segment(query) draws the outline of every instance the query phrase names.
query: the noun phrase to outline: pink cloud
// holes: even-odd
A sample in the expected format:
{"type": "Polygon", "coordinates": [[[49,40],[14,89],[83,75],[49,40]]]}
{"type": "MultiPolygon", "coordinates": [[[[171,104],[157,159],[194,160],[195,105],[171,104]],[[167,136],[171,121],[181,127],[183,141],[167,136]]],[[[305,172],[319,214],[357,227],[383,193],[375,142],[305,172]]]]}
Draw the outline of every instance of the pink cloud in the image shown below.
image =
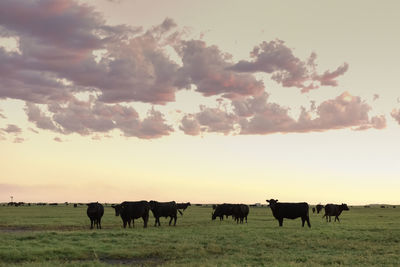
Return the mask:
{"type": "Polygon", "coordinates": [[[392,118],[395,119],[400,125],[400,109],[393,109],[391,113],[392,118]]]}
{"type": "Polygon", "coordinates": [[[22,131],[23,130],[19,127],[13,124],[8,124],[7,127],[2,129],[4,132],[9,133],[20,134],[22,131]]]}
{"type": "Polygon", "coordinates": [[[386,118],[382,115],[369,118],[368,114],[371,107],[358,97],[345,92],[334,99],[324,101],[317,106],[313,102],[309,111],[303,107],[298,118],[296,119],[289,115],[289,108],[283,107],[278,104],[268,102],[268,94],[241,100],[232,101],[233,114],[218,108],[204,108],[198,113],[185,116],[182,120],[180,129],[186,133],[194,135],[198,134],[202,131],[230,134],[235,133],[239,130],[239,134],[258,134],[263,135],[277,133],[300,133],[349,128],[355,130],[364,130],[372,128],[378,129],[382,129],[386,127],[386,118]]]}
{"type": "MultiPolygon", "coordinates": [[[[0,0],[0,36],[13,36],[18,40],[19,52],[11,52],[0,47],[0,97],[24,100],[26,104],[24,109],[29,121],[39,129],[45,129],[60,134],[75,134],[96,136],[116,130],[128,137],[132,136],[146,139],[157,138],[171,134],[174,130],[161,112],[151,108],[143,119],[130,104],[134,102],[142,102],[154,105],[162,105],[175,101],[177,91],[194,87],[195,91],[206,97],[219,96],[221,101],[232,100],[232,111],[202,106],[198,113],[184,115],[178,127],[188,135],[197,135],[204,132],[254,134],[265,134],[279,132],[296,132],[319,131],[352,127],[359,129],[375,128],[381,129],[386,126],[385,116],[368,117],[368,113],[371,108],[359,98],[346,93],[334,99],[324,101],[317,107],[314,102],[310,110],[303,108],[299,118],[295,119],[290,116],[288,107],[283,107],[276,103],[270,103],[263,82],[256,79],[253,73],[262,72],[271,74],[271,79],[285,87],[298,87],[304,92],[323,86],[337,86],[337,79],[348,70],[348,64],[344,63],[333,71],[327,70],[320,74],[316,70],[316,54],[312,53],[307,59],[301,60],[280,40],[261,43],[250,52],[252,60],[241,60],[235,64],[231,56],[214,45],[209,45],[200,40],[186,40],[174,20],[167,18],[161,23],[146,30],[125,25],[108,25],[104,17],[92,7],[73,0],[52,1],[48,0],[0,0]],[[174,48],[179,58],[176,62],[170,58],[166,48],[174,48]],[[91,94],[91,98],[85,102],[76,99],[76,93],[91,94]],[[102,50],[102,56],[95,55],[102,50]]],[[[18,129],[9,126],[1,133],[18,133],[18,129]]],[[[0,113],[0,118],[6,117],[0,113]]]]}
{"type": "Polygon", "coordinates": [[[54,137],[53,140],[57,142],[63,142],[63,140],[59,137],[54,137]]]}
{"type": "Polygon", "coordinates": [[[127,137],[133,136],[146,139],[153,138],[158,138],[162,136],[169,135],[174,129],[166,123],[163,114],[153,109],[149,111],[147,117],[141,120],[135,109],[117,104],[106,104],[98,101],[93,97],[86,101],[80,101],[76,99],[71,100],[68,104],[63,107],[56,105],[48,104],[49,115],[47,115],[37,106],[33,104],[26,104],[26,110],[29,121],[33,122],[39,128],[46,129],[65,134],[76,133],[83,135],[90,135],[98,133],[107,133],[115,129],[119,130],[127,137]]]}
{"type": "Polygon", "coordinates": [[[21,137],[15,137],[13,141],[13,143],[21,143],[25,141],[25,139],[21,137]]]}
{"type": "Polygon", "coordinates": [[[294,87],[301,88],[303,92],[307,92],[310,90],[319,88],[321,86],[338,86],[336,78],[344,74],[348,69],[348,64],[345,63],[334,71],[325,71],[324,74],[320,75],[316,73],[316,66],[315,62],[316,58],[316,54],[312,53],[306,61],[303,61],[294,55],[291,49],[285,45],[283,41],[279,40],[268,42],[264,42],[258,46],[256,46],[250,54],[253,59],[252,61],[242,60],[230,68],[229,69],[239,72],[256,73],[254,72],[263,72],[272,74],[271,78],[285,87],[294,87]]]}
{"type": "Polygon", "coordinates": [[[258,81],[251,75],[237,73],[227,69],[233,65],[229,62],[230,56],[224,53],[216,46],[207,46],[205,42],[199,40],[183,41],[176,49],[182,58],[183,66],[179,70],[178,84],[183,87],[189,87],[190,83],[196,85],[196,90],[205,96],[222,95],[227,98],[233,99],[238,97],[261,94],[264,90],[264,86],[262,81],[258,81]]]}

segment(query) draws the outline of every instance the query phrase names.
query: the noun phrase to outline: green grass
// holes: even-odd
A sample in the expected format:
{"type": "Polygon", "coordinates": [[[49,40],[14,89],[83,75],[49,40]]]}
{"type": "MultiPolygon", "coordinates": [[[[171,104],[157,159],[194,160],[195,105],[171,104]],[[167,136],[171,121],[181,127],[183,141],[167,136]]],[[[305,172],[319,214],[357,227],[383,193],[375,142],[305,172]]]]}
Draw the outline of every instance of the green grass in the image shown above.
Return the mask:
{"type": "Polygon", "coordinates": [[[135,228],[123,230],[121,219],[114,216],[113,209],[106,206],[101,230],[89,230],[90,222],[86,215],[86,205],[75,208],[71,206],[56,206],[6,207],[0,206],[0,266],[52,266],[56,265],[73,266],[144,265],[188,266],[261,266],[317,266],[326,265],[387,266],[398,266],[400,262],[400,208],[390,209],[356,207],[342,214],[340,223],[327,223],[321,219],[322,215],[310,214],[312,228],[301,227],[301,220],[284,220],[284,225],[281,229],[268,208],[251,208],[247,224],[238,225],[230,219],[222,221],[211,221],[211,207],[190,207],[184,212],[184,216],[178,216],[177,227],[169,227],[167,218],[161,220],[162,227],[153,228],[154,220],[150,215],[149,228],[143,229],[142,219],[135,221],[135,228]]]}

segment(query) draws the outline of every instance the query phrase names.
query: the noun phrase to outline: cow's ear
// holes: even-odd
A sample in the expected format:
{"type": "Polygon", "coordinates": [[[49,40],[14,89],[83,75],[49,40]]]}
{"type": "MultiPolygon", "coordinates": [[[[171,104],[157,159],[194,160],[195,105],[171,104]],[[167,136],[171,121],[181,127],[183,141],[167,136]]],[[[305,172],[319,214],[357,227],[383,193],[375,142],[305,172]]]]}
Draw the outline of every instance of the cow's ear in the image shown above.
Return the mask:
{"type": "Polygon", "coordinates": [[[265,201],[269,203],[270,201],[271,200],[267,200],[265,201]]]}
{"type": "Polygon", "coordinates": [[[274,200],[277,202],[278,202],[278,199],[274,200]]]}
{"type": "Polygon", "coordinates": [[[91,204],[88,203],[85,205],[89,206],[91,204]]]}

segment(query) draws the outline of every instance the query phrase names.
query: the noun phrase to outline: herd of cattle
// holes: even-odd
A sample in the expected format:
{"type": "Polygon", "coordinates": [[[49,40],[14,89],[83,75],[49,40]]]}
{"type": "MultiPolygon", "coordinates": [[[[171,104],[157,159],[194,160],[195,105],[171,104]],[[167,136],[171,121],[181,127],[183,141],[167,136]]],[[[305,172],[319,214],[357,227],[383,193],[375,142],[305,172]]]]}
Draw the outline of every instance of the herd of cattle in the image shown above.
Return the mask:
{"type": "MultiPolygon", "coordinates": [[[[178,211],[182,215],[184,210],[192,204],[188,203],[176,203],[175,201],[167,202],[158,202],[153,200],[151,201],[125,201],[120,204],[112,205],[115,211],[115,216],[120,216],[122,220],[124,229],[128,225],[129,227],[134,226],[134,220],[142,217],[144,224],[144,228],[146,228],[149,220],[149,212],[151,211],[155,219],[155,226],[161,226],[160,221],[160,217],[170,218],[169,225],[174,221],[174,227],[176,224],[178,211]]],[[[278,220],[279,226],[283,226],[283,218],[292,219],[301,218],[302,226],[307,222],[308,227],[311,227],[309,216],[309,206],[307,202],[297,203],[288,203],[280,202],[276,199],[271,199],[267,201],[274,217],[278,220]]],[[[214,220],[219,217],[221,221],[226,217],[231,216],[238,223],[247,223],[247,217],[249,213],[249,206],[244,204],[225,204],[214,205],[211,219],[214,220]]],[[[316,208],[312,208],[313,213],[320,213],[324,208],[325,212],[324,216],[327,222],[331,222],[331,217],[334,216],[336,220],[340,221],[338,216],[344,211],[349,210],[348,206],[344,204],[339,205],[335,204],[326,204],[325,206],[318,204],[316,208]]],[[[104,209],[103,205],[97,202],[87,204],[87,214],[91,222],[91,230],[95,227],[101,229],[101,220],[104,213],[104,209]]]]}

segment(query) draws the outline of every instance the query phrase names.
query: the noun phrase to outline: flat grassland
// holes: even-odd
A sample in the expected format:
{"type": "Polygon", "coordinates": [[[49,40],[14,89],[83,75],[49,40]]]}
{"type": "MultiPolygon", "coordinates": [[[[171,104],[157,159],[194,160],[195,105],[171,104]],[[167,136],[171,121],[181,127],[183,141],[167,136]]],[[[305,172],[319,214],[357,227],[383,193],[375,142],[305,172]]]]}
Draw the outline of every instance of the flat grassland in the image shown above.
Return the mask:
{"type": "Polygon", "coordinates": [[[400,266],[400,208],[356,207],[342,213],[340,223],[326,223],[321,214],[314,214],[310,211],[311,229],[301,226],[301,220],[284,220],[284,225],[280,228],[267,207],[251,207],[247,224],[238,225],[230,218],[223,221],[211,220],[211,206],[191,206],[178,219],[176,227],[168,227],[168,219],[161,219],[161,227],[154,228],[154,218],[150,214],[149,227],[145,230],[141,219],[135,221],[135,228],[123,229],[121,219],[115,216],[113,208],[106,206],[102,223],[103,230],[89,229],[90,223],[86,213],[86,206],[71,206],[60,205],[58,206],[0,207],[0,266],[89,266],[130,265],[153,266],[157,265],[170,266],[309,266],[331,265],[380,266],[400,266]]]}

